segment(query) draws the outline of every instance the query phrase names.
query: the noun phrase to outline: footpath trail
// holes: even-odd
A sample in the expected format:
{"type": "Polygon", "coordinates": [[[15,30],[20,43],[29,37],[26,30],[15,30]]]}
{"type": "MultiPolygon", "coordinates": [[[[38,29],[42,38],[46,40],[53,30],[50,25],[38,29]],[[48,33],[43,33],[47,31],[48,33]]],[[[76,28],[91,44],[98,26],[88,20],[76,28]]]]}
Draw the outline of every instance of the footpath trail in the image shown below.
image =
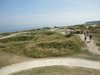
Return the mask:
{"type": "Polygon", "coordinates": [[[0,39],[4,39],[12,37],[18,35],[25,33],[31,33],[29,32],[20,32],[18,33],[13,34],[6,36],[0,38],[0,39]]]}
{"type": "MultiPolygon", "coordinates": [[[[87,38],[87,41],[85,42],[87,46],[87,48],[89,51],[89,52],[100,55],[100,51],[93,40],[90,41],[92,42],[86,42],[89,41],[89,38],[87,38]]],[[[82,41],[84,41],[84,34],[80,34],[82,35],[79,34],[79,35],[82,41]]]]}
{"type": "MultiPolygon", "coordinates": [[[[0,69],[0,75],[10,75],[10,74],[25,70],[34,68],[47,66],[62,65],[72,67],[81,67],[88,68],[99,69],[100,71],[100,62],[98,61],[93,61],[84,59],[74,58],[54,58],[50,59],[41,59],[37,60],[39,59],[30,61],[20,63],[9,65],[0,69]]],[[[100,52],[97,47],[93,41],[92,39],[92,42],[88,43],[86,43],[87,47],[90,52],[95,53],[99,55],[100,55],[100,52]]],[[[83,39],[83,35],[79,35],[82,40],[83,42],[84,40],[83,39]]],[[[11,37],[17,35],[17,33],[14,35],[15,34],[8,36],[11,37]]],[[[0,39],[8,38],[9,37],[4,37],[0,39]]],[[[62,34],[64,34],[63,32],[62,34]]]]}
{"type": "Polygon", "coordinates": [[[34,68],[47,66],[62,65],[67,66],[71,67],[69,66],[74,67],[81,67],[88,68],[99,69],[100,71],[100,62],[87,60],[83,59],[75,58],[53,58],[51,59],[42,59],[30,61],[16,64],[13,64],[0,69],[0,75],[9,75],[13,73],[19,72],[20,71],[29,69],[34,68]]]}
{"type": "MultiPolygon", "coordinates": [[[[94,41],[95,40],[91,40],[91,42],[88,41],[90,41],[89,38],[88,36],[87,39],[85,42],[86,45],[88,50],[90,50],[88,51],[94,54],[100,55],[100,51],[98,47],[96,45],[94,41]]],[[[84,40],[84,34],[78,34],[78,35],[83,42],[84,40]]],[[[65,36],[65,32],[58,32],[64,34],[65,36]]]]}

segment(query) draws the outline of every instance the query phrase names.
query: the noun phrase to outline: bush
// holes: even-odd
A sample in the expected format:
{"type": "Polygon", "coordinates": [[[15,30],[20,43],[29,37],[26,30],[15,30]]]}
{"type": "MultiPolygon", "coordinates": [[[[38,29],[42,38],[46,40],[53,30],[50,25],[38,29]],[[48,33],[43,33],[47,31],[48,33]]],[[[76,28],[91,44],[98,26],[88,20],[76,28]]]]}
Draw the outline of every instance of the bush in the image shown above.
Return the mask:
{"type": "Polygon", "coordinates": [[[65,37],[70,37],[74,34],[71,33],[66,33],[65,37]]]}
{"type": "Polygon", "coordinates": [[[4,44],[0,43],[0,48],[5,48],[6,46],[4,44]]]}
{"type": "MultiPolygon", "coordinates": [[[[83,45],[80,39],[76,36],[71,34],[70,36],[68,35],[66,36],[71,38],[66,38],[63,34],[49,31],[43,30],[39,31],[36,31],[35,35],[34,33],[20,35],[4,39],[1,39],[0,42],[5,42],[7,43],[3,43],[1,44],[5,44],[6,47],[4,48],[0,48],[3,51],[13,53],[18,55],[22,55],[30,57],[35,57],[33,58],[40,57],[55,57],[62,56],[66,56],[70,55],[74,53],[79,53],[79,52],[83,46],[83,45]],[[49,35],[51,36],[48,36],[49,35]]],[[[0,47],[4,47],[3,45],[0,47]]]]}
{"type": "Polygon", "coordinates": [[[46,35],[53,35],[55,33],[51,31],[47,31],[43,33],[46,35]]]}
{"type": "Polygon", "coordinates": [[[79,42],[79,44],[76,44],[78,43],[73,40],[64,40],[66,41],[62,40],[64,41],[57,41],[45,42],[41,42],[34,44],[30,43],[32,44],[27,45],[25,51],[25,55],[31,57],[53,57],[64,56],[71,55],[71,54],[79,52],[81,47],[79,42]]]}
{"type": "Polygon", "coordinates": [[[30,48],[25,50],[25,55],[31,57],[39,58],[46,57],[55,57],[62,56],[66,56],[71,54],[71,51],[69,51],[66,49],[58,50],[54,48],[39,48],[31,46],[33,47],[30,48]]]}

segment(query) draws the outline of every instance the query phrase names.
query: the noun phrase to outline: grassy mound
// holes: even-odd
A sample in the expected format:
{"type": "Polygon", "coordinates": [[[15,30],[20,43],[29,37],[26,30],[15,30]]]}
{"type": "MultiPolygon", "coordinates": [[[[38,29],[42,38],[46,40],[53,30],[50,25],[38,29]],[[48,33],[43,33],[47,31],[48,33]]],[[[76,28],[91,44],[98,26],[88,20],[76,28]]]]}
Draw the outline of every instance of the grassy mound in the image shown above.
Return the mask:
{"type": "Polygon", "coordinates": [[[0,40],[0,42],[4,43],[14,41],[23,41],[30,40],[34,38],[33,36],[15,36],[13,37],[12,37],[5,39],[0,40]]]}
{"type": "Polygon", "coordinates": [[[24,71],[22,71],[18,73],[17,73],[11,75],[100,75],[100,70],[91,69],[87,68],[76,68],[72,67],[60,66],[51,66],[49,67],[44,67],[36,68],[24,71]]]}
{"type": "Polygon", "coordinates": [[[84,47],[84,43],[82,43],[82,42],[77,36],[73,35],[69,37],[64,36],[63,34],[50,31],[46,31],[42,30],[41,31],[37,31],[34,33],[29,33],[23,34],[9,38],[3,39],[0,40],[1,44],[0,45],[0,50],[5,52],[9,52],[14,54],[27,56],[30,57],[51,57],[66,56],[78,53],[81,51],[82,47],[84,47]]]}
{"type": "Polygon", "coordinates": [[[96,41],[96,46],[97,44],[100,48],[100,25],[95,26],[97,27],[89,27],[89,29],[92,33],[95,41],[96,41]]]}
{"type": "Polygon", "coordinates": [[[80,40],[74,37],[71,38],[63,40],[63,39],[58,40],[46,41],[44,41],[38,42],[34,44],[35,43],[31,43],[26,46],[25,54],[32,57],[53,57],[62,56],[66,56],[70,55],[74,53],[78,53],[81,49],[81,48],[83,45],[81,41],[78,41],[80,40]]]}

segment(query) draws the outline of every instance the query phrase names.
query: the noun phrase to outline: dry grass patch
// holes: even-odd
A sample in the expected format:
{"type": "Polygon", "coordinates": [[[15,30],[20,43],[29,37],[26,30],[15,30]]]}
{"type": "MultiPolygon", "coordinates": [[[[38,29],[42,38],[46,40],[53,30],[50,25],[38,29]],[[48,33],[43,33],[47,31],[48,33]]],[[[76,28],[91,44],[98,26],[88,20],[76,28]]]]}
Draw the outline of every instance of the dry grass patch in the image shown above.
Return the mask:
{"type": "Polygon", "coordinates": [[[100,75],[100,70],[98,70],[87,68],[83,68],[73,67],[59,66],[52,66],[50,67],[43,67],[31,69],[30,70],[22,71],[18,73],[12,74],[13,75],[100,75]]]}

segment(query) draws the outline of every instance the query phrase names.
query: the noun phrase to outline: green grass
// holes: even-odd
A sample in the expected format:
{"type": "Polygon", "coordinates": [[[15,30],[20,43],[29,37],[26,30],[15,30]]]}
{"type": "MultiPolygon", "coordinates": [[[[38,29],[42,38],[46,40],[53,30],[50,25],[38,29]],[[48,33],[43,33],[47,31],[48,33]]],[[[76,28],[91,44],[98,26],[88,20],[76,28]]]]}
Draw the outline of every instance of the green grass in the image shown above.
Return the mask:
{"type": "Polygon", "coordinates": [[[89,29],[92,33],[97,46],[99,46],[100,48],[100,25],[95,26],[97,27],[90,27],[89,29]]]}
{"type": "Polygon", "coordinates": [[[77,54],[74,54],[70,57],[77,58],[82,58],[95,61],[100,61],[100,55],[90,53],[90,52],[87,51],[89,50],[84,50],[84,51],[77,54]]]}
{"type": "Polygon", "coordinates": [[[37,30],[33,31],[28,31],[31,33],[26,33],[22,34],[9,38],[4,39],[0,39],[0,67],[1,67],[11,64],[16,63],[16,61],[20,62],[21,59],[25,60],[24,59],[23,57],[34,58],[45,58],[49,57],[47,58],[56,57],[75,57],[88,59],[92,60],[96,60],[100,61],[100,56],[89,53],[85,48],[85,46],[84,42],[81,41],[79,37],[75,35],[70,35],[72,36],[67,37],[64,35],[60,33],[50,31],[46,30],[37,30]],[[19,55],[20,59],[19,57],[20,60],[16,59],[16,57],[17,59],[19,55]],[[11,59],[11,57],[15,57],[13,58],[11,59]],[[9,61],[11,60],[11,62],[9,61]]]}
{"type": "Polygon", "coordinates": [[[81,68],[75,67],[77,68],[73,67],[59,66],[51,66],[49,67],[44,67],[36,68],[24,71],[18,72],[20,73],[10,74],[13,75],[100,75],[100,70],[91,69],[89,68],[81,68]]]}
{"type": "Polygon", "coordinates": [[[8,36],[12,34],[19,33],[17,31],[15,32],[10,32],[0,33],[0,37],[8,36]]]}
{"type": "Polygon", "coordinates": [[[16,36],[5,39],[0,40],[1,43],[4,43],[14,41],[12,42],[17,41],[23,41],[30,40],[34,38],[34,36],[28,36],[22,35],[24,36],[19,35],[21,36],[16,36]]]}
{"type": "Polygon", "coordinates": [[[23,56],[15,55],[16,54],[2,52],[0,50],[0,68],[4,67],[5,66],[11,65],[12,64],[19,63],[32,60],[34,59],[23,56]]]}
{"type": "Polygon", "coordinates": [[[3,39],[0,40],[0,51],[2,52],[11,53],[17,55],[29,57],[36,58],[51,57],[61,57],[74,56],[78,56],[78,54],[80,58],[81,56],[79,55],[82,55],[82,58],[84,54],[87,58],[89,58],[91,56],[95,56],[91,54],[88,55],[88,53],[88,52],[82,49],[86,47],[85,46],[84,42],[81,41],[79,37],[75,35],[71,35],[70,37],[66,37],[66,36],[60,33],[44,30],[38,30],[33,32],[27,33],[26,33],[19,35],[9,38],[3,39]],[[89,57],[87,57],[88,56],[89,56],[89,57]]]}
{"type": "Polygon", "coordinates": [[[0,50],[4,52],[11,53],[19,55],[31,57],[35,58],[48,57],[57,57],[66,56],[79,53],[80,52],[82,47],[84,47],[84,43],[82,43],[82,41],[75,35],[73,35],[69,37],[67,37],[60,33],[50,31],[40,30],[38,31],[37,31],[34,33],[30,32],[32,33],[28,33],[15,36],[10,38],[2,39],[0,41],[1,42],[0,45],[0,50]]]}
{"type": "Polygon", "coordinates": [[[58,39],[55,39],[56,35],[54,38],[51,38],[53,39],[48,41],[47,42],[47,37],[46,39],[41,39],[41,42],[37,42],[34,44],[35,43],[31,43],[28,45],[27,46],[25,51],[26,55],[30,55],[32,57],[55,57],[62,56],[66,56],[70,55],[74,53],[78,53],[81,49],[82,45],[83,46],[81,42],[80,43],[79,39],[75,38],[76,36],[71,37],[66,39],[63,35],[63,37],[58,37],[58,39]],[[44,40],[45,40],[46,40],[45,42],[44,40]]]}

